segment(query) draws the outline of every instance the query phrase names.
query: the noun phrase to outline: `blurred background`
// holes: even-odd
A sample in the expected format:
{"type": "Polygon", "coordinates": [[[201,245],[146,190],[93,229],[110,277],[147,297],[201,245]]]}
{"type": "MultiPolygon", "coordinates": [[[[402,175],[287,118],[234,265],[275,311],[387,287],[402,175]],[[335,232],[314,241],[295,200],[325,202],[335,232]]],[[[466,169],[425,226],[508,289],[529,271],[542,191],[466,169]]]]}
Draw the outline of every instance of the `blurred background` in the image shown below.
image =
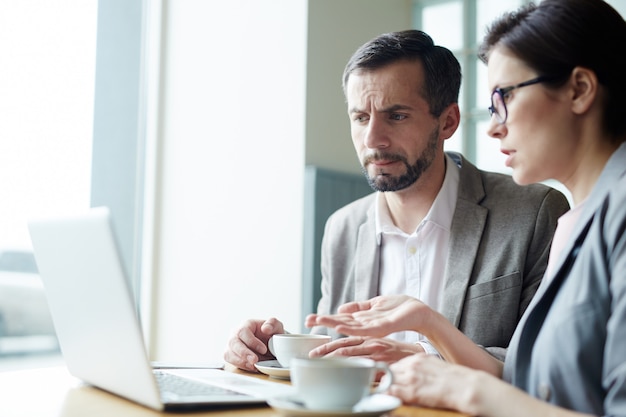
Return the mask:
{"type": "MultiPolygon", "coordinates": [[[[0,0],[0,370],[60,363],[59,350],[26,227],[29,218],[108,204],[113,209],[117,236],[152,359],[218,359],[231,330],[245,318],[279,316],[292,330],[301,326],[303,315],[314,309],[318,295],[320,226],[334,208],[370,190],[363,187],[359,166],[352,147],[341,87],[341,71],[353,50],[379,33],[412,27],[425,30],[439,44],[453,50],[464,68],[461,101],[462,125],[446,147],[462,152],[482,169],[505,172],[497,141],[485,137],[488,97],[485,66],[476,59],[476,48],[488,23],[499,14],[525,2],[521,0],[182,0],[178,1],[0,0]],[[353,192],[314,188],[324,178],[356,185],[353,192]],[[325,194],[332,204],[319,208],[325,194]]],[[[622,14],[626,16],[626,0],[609,0],[622,14]]]]}

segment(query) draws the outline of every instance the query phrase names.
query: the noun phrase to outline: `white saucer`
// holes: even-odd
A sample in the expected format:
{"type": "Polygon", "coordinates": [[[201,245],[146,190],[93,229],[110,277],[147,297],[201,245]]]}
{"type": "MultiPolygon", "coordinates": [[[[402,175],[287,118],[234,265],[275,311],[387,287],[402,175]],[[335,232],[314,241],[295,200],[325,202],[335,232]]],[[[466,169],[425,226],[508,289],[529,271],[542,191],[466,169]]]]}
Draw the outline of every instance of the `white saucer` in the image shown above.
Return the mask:
{"type": "Polygon", "coordinates": [[[280,414],[284,416],[301,417],[317,416],[326,417],[351,417],[355,416],[362,417],[377,417],[393,410],[401,405],[400,399],[392,396],[381,394],[377,394],[365,398],[355,405],[351,411],[343,410],[319,410],[309,409],[305,407],[300,403],[289,398],[276,398],[268,400],[268,404],[280,414]]]}
{"type": "Polygon", "coordinates": [[[277,360],[268,360],[266,361],[261,361],[255,364],[255,367],[261,372],[270,376],[271,377],[279,379],[290,379],[290,373],[289,368],[283,368],[277,360]]]}

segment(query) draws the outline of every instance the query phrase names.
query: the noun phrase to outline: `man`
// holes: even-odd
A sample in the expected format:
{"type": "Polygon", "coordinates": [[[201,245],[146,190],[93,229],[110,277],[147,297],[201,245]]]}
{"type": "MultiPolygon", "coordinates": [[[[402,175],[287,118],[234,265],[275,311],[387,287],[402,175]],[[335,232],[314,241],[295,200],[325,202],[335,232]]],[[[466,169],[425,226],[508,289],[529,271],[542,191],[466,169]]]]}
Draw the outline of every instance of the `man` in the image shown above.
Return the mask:
{"type": "MultiPolygon", "coordinates": [[[[460,155],[444,152],[444,141],[452,136],[460,122],[458,99],[461,78],[460,65],[450,51],[434,44],[429,36],[421,31],[410,30],[382,35],[359,47],[344,70],[343,87],[347,102],[353,143],[365,175],[375,192],[340,209],[328,219],[322,244],[322,298],[317,308],[320,314],[333,314],[342,303],[388,294],[407,294],[419,299],[441,313],[476,343],[483,346],[496,356],[502,357],[518,321],[538,287],[546,267],[552,237],[558,217],[570,208],[562,193],[543,185],[520,187],[508,176],[480,171],[460,155]]],[[[337,339],[313,351],[312,356],[331,355],[365,356],[391,363],[416,352],[437,353],[425,338],[416,333],[400,333],[384,339],[350,337],[337,339]]],[[[224,356],[225,360],[243,369],[253,370],[257,361],[271,358],[266,346],[270,335],[285,332],[281,322],[273,318],[268,320],[248,320],[234,335],[224,356]]],[[[314,328],[313,332],[325,332],[323,328],[314,328]]]]}

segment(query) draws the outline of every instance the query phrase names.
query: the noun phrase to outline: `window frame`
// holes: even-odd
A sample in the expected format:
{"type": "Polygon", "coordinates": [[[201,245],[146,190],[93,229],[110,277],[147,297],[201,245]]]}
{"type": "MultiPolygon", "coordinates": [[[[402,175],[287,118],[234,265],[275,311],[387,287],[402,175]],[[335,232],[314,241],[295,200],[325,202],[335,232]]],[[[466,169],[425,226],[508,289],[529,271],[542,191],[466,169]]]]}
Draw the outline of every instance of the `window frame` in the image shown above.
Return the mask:
{"type": "MultiPolygon", "coordinates": [[[[477,55],[480,39],[477,38],[478,6],[478,0],[413,0],[413,26],[418,29],[423,28],[423,13],[425,8],[453,3],[461,4],[462,10],[462,45],[460,49],[450,48],[461,65],[463,77],[459,99],[459,105],[461,109],[461,123],[459,127],[461,136],[460,151],[467,159],[474,163],[478,161],[477,131],[479,123],[487,121],[489,117],[487,106],[481,107],[476,104],[485,100],[479,100],[481,92],[477,91],[478,81],[478,66],[482,65],[477,55]]],[[[530,0],[520,0],[520,4],[528,4],[530,0]]]]}

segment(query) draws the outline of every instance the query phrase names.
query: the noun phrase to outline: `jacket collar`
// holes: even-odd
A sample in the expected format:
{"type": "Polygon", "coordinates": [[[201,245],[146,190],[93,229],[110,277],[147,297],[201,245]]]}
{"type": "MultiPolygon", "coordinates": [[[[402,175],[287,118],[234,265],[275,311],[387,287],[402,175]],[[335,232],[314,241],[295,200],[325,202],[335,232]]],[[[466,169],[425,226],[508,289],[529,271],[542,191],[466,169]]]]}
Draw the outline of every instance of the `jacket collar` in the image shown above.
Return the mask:
{"type": "Polygon", "coordinates": [[[450,246],[447,264],[442,307],[442,313],[453,325],[458,326],[461,317],[465,295],[470,280],[473,267],[480,244],[488,213],[488,209],[479,205],[486,195],[480,171],[458,153],[447,153],[461,169],[456,207],[452,221],[450,239],[450,246]]]}
{"type": "Polygon", "coordinates": [[[555,276],[562,272],[562,270],[575,247],[576,243],[582,234],[586,233],[587,227],[594,215],[603,203],[607,196],[618,180],[626,174],[626,165],[624,162],[626,159],[626,143],[623,143],[613,154],[609,159],[596,183],[586,201],[584,209],[565,246],[560,257],[554,267],[555,276]]]}
{"type": "MultiPolygon", "coordinates": [[[[465,292],[469,283],[473,266],[486,222],[488,210],[480,205],[486,194],[480,172],[477,168],[458,153],[446,152],[452,161],[460,167],[457,204],[451,224],[450,247],[446,271],[444,294],[443,311],[444,316],[454,324],[458,325],[461,316],[465,292]]],[[[359,231],[358,242],[368,242],[357,246],[356,251],[355,275],[356,279],[355,292],[355,299],[360,300],[372,298],[378,294],[379,284],[380,252],[376,237],[375,225],[375,212],[374,203],[369,208],[367,214],[367,221],[360,226],[359,231]]]]}

